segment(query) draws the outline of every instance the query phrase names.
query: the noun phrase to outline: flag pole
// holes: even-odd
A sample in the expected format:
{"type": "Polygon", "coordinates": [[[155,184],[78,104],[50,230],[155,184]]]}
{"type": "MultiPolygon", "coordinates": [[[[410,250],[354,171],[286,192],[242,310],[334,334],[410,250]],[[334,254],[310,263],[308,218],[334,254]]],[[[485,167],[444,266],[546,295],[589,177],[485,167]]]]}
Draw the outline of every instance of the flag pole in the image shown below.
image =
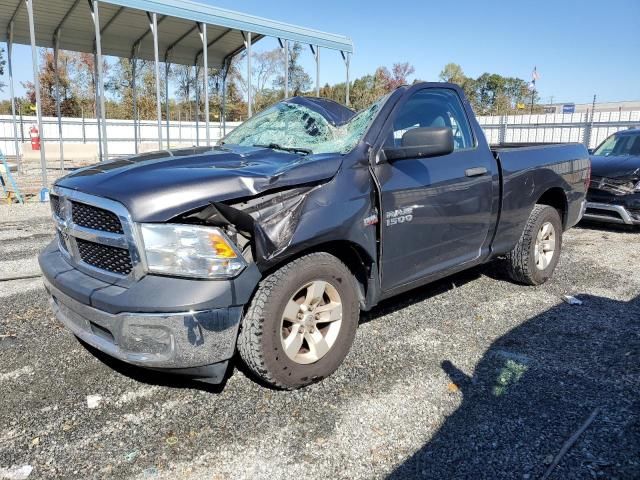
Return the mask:
{"type": "Polygon", "coordinates": [[[537,70],[537,66],[534,66],[534,68],[532,72],[532,87],[530,111],[530,114],[533,114],[534,101],[536,90],[536,81],[538,77],[537,70]]]}

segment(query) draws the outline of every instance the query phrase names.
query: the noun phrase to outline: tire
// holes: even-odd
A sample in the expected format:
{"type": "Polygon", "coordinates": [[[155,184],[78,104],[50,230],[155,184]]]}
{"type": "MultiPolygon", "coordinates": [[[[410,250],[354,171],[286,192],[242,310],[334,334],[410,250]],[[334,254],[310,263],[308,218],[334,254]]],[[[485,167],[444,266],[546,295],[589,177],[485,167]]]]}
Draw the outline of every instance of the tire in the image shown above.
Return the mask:
{"type": "Polygon", "coordinates": [[[249,371],[259,381],[269,386],[281,389],[292,390],[317,382],[331,375],[342,363],[353,343],[359,319],[359,297],[355,278],[349,269],[337,258],[327,253],[312,253],[292,261],[268,276],[260,284],[242,321],[237,343],[239,354],[249,371]],[[321,295],[313,294],[314,288],[319,292],[323,284],[325,289],[321,295]],[[315,300],[308,302],[314,296],[321,299],[318,305],[315,300]],[[324,341],[316,341],[318,334],[323,335],[324,341]],[[298,341],[302,341],[297,354],[296,350],[298,341]],[[331,318],[335,320],[327,322],[317,321],[331,318]]]}
{"type": "Polygon", "coordinates": [[[506,270],[509,277],[516,282],[528,285],[541,285],[550,279],[559,260],[562,243],[562,223],[559,212],[555,208],[545,205],[536,205],[530,215],[520,239],[511,252],[506,255],[506,270]],[[542,252],[544,259],[540,259],[540,252],[536,258],[536,247],[538,243],[538,252],[542,248],[538,241],[538,234],[542,232],[542,227],[549,224],[553,227],[553,239],[548,239],[544,245],[545,249],[553,245],[552,255],[549,259],[548,251],[542,252]],[[541,260],[536,261],[537,257],[541,260]]]}

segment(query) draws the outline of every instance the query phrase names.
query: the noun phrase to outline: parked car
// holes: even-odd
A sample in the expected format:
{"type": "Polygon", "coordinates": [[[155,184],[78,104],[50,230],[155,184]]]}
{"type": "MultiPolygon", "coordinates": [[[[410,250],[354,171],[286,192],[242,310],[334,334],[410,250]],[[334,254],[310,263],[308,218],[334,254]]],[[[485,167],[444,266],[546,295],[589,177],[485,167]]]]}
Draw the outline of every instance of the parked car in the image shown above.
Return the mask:
{"type": "Polygon", "coordinates": [[[587,196],[588,203],[585,218],[596,221],[632,225],[640,225],[640,129],[631,129],[618,132],[610,136],[593,151],[591,156],[592,168],[592,177],[587,196]]]}
{"type": "Polygon", "coordinates": [[[275,104],[234,129],[217,146],[158,152],[105,162],[73,172],[56,182],[50,199],[58,237],[39,257],[52,307],[60,321],[84,342],[124,362],[201,379],[211,383],[221,382],[236,350],[253,377],[276,388],[293,389],[321,380],[334,372],[343,361],[354,339],[360,314],[385,299],[459,271],[502,257],[511,278],[525,285],[539,285],[550,279],[559,259],[563,232],[581,219],[589,177],[589,161],[586,147],[576,144],[491,150],[460,87],[444,83],[424,83],[398,88],[359,114],[325,99],[294,98],[275,104]]]}

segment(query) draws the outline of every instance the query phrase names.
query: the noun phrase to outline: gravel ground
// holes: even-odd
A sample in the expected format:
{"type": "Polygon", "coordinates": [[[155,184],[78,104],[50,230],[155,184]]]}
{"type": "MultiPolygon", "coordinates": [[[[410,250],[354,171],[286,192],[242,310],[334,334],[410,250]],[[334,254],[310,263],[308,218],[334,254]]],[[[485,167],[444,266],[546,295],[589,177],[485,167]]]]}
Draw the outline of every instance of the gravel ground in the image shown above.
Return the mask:
{"type": "MultiPolygon", "coordinates": [[[[388,301],[363,317],[353,350],[333,377],[299,392],[277,392],[260,387],[235,370],[223,388],[176,380],[111,363],[94,357],[52,318],[40,278],[0,282],[0,478],[26,465],[34,467],[28,479],[43,478],[345,478],[540,478],[571,435],[596,411],[595,419],[554,469],[551,479],[640,478],[640,231],[585,226],[566,233],[563,256],[553,281],[539,288],[519,287],[500,278],[493,265],[476,269],[388,301]],[[584,304],[570,305],[562,300],[565,294],[577,296],[584,304]],[[97,407],[88,408],[88,396],[100,395],[97,407]]],[[[34,273],[34,255],[52,237],[46,205],[0,208],[0,275],[34,273]]]]}

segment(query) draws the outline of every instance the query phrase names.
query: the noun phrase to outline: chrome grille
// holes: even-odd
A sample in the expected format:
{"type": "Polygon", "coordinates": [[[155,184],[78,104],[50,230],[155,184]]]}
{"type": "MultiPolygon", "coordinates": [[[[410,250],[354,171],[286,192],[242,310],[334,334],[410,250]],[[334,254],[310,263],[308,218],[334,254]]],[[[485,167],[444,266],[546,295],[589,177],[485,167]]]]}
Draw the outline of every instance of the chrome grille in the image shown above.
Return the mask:
{"type": "Polygon", "coordinates": [[[64,237],[64,234],[59,230],[57,230],[58,239],[59,245],[64,251],[68,253],[68,249],[66,241],[64,237]]]}
{"type": "Polygon", "coordinates": [[[59,187],[54,187],[50,199],[58,234],[58,242],[61,253],[78,269],[92,276],[124,286],[144,275],[144,270],[138,248],[137,232],[127,210],[119,203],[106,199],[59,187]]]}
{"type": "Polygon", "coordinates": [[[50,195],[50,201],[52,212],[59,218],[63,218],[63,215],[61,207],[61,202],[58,196],[56,195],[50,195]]]}
{"type": "Polygon", "coordinates": [[[124,234],[121,223],[115,214],[109,211],[90,205],[72,201],[72,220],[77,225],[95,230],[113,233],[124,234]]]}
{"type": "Polygon", "coordinates": [[[82,261],[94,267],[121,275],[127,275],[131,273],[132,269],[131,259],[128,250],[92,242],[80,239],[76,239],[78,250],[82,261]]]}

